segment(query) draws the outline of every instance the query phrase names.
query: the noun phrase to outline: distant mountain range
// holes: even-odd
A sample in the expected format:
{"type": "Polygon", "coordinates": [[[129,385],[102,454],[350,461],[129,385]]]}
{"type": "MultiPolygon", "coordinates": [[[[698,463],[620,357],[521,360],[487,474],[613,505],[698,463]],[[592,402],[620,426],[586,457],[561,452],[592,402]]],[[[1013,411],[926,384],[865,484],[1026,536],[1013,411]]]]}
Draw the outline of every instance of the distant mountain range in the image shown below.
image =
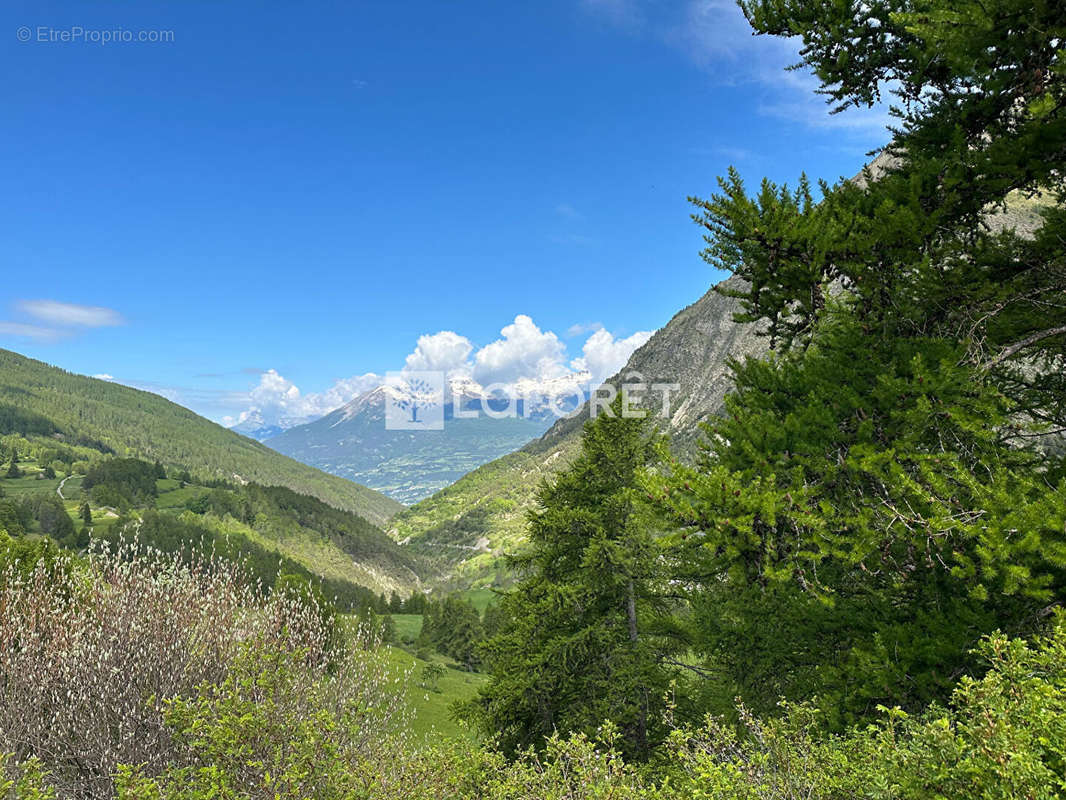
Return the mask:
{"type": "Polygon", "coordinates": [[[287,418],[281,418],[273,423],[268,423],[261,412],[257,409],[250,411],[242,421],[228,429],[261,442],[278,435],[291,428],[314,421],[315,417],[287,418]]]}
{"type": "Polygon", "coordinates": [[[403,503],[414,503],[451,484],[473,469],[515,450],[544,433],[558,418],[549,399],[562,411],[576,410],[587,396],[587,375],[580,374],[549,381],[519,381],[510,388],[510,394],[490,393],[467,376],[452,376],[437,401],[443,404],[443,430],[389,430],[386,426],[386,403],[405,401],[403,385],[385,384],[359,396],[346,405],[317,420],[263,437],[269,447],[320,469],[372,487],[403,503]]]}

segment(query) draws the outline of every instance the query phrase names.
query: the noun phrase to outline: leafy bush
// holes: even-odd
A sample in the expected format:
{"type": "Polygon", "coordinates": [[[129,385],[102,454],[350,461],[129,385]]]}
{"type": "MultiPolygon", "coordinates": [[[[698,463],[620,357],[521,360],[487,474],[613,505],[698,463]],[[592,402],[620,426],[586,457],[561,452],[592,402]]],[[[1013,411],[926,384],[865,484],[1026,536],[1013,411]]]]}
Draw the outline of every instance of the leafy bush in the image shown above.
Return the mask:
{"type": "Polygon", "coordinates": [[[32,759],[25,762],[17,762],[9,755],[0,754],[0,797],[4,800],[55,800],[55,791],[45,786],[43,770],[38,760],[32,759]]]}
{"type": "Polygon", "coordinates": [[[817,713],[809,706],[791,707],[783,718],[763,722],[742,711],[740,731],[711,719],[701,731],[674,732],[677,771],[670,783],[679,795],[694,800],[713,798],[779,799],[892,798],[920,800],[927,798],[1058,798],[1066,788],[1066,628],[1060,623],[1051,635],[1032,644],[997,634],[984,640],[978,651],[991,667],[981,679],[964,678],[959,682],[947,708],[933,708],[915,717],[898,710],[885,710],[879,723],[839,736],[825,735],[817,713]]]}
{"type": "Polygon", "coordinates": [[[239,565],[206,559],[182,561],[157,554],[136,554],[128,547],[110,551],[95,549],[81,562],[68,555],[40,559],[28,570],[24,560],[7,564],[0,579],[0,752],[10,751],[19,759],[39,757],[60,797],[110,797],[119,764],[136,764],[149,777],[182,762],[184,750],[163,718],[169,698],[196,696],[197,687],[225,682],[247,642],[258,641],[281,652],[300,650],[309,668],[324,669],[332,654],[326,650],[334,635],[314,608],[286,593],[268,594],[247,580],[239,565]]]}
{"type": "Polygon", "coordinates": [[[329,671],[308,661],[309,650],[280,648],[262,640],[244,644],[220,685],[202,684],[194,695],[171,698],[165,705],[164,719],[176,742],[178,764],[156,778],[146,777],[143,768],[124,767],[120,772],[119,795],[125,798],[163,798],[181,800],[219,796],[230,798],[335,798],[357,796],[366,781],[367,767],[385,752],[398,756],[398,749],[387,734],[401,714],[401,697],[394,689],[383,654],[364,647],[329,671]]]}

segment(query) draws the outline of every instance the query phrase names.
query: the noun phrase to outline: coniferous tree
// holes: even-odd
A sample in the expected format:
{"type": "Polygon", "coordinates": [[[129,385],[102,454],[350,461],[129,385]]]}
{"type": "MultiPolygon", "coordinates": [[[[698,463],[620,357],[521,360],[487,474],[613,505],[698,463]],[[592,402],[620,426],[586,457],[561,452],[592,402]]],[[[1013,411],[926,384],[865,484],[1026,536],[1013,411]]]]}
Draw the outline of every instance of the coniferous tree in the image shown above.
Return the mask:
{"type": "Polygon", "coordinates": [[[677,545],[691,568],[678,579],[695,590],[693,638],[700,641],[707,667],[761,710],[770,710],[779,696],[799,700],[818,695],[835,723],[864,718],[879,704],[915,707],[944,696],[954,677],[973,665],[969,652],[982,634],[1001,627],[1016,633],[1034,630],[1064,589],[1066,488],[1053,456],[1030,447],[1049,428],[1066,428],[1066,255],[1062,238],[1066,136],[1066,80],[1061,51],[1066,19],[1058,5],[1014,0],[812,4],[798,0],[753,0],[741,3],[757,32],[802,37],[802,56],[838,107],[873,103],[887,85],[897,94],[899,134],[877,171],[815,193],[803,178],[795,191],[766,182],[752,195],[732,169],[714,198],[696,201],[707,236],[706,260],[747,280],[733,291],[745,308],[740,320],[765,324],[780,355],[738,366],[727,420],[710,428],[708,457],[696,471],[678,466],[671,477],[651,480],[653,494],[678,529],[677,545]],[[1009,212],[1020,205],[1030,209],[1035,227],[1009,212]]]}
{"type": "Polygon", "coordinates": [[[603,414],[586,424],[581,453],[571,467],[540,488],[537,509],[530,515],[528,551],[514,560],[521,579],[501,603],[506,627],[482,648],[493,678],[476,700],[472,713],[485,735],[496,736],[506,752],[541,745],[554,731],[594,733],[606,719],[620,726],[626,752],[641,759],[662,736],[661,708],[671,674],[663,663],[664,642],[654,628],[661,609],[662,567],[656,543],[638,513],[635,488],[640,472],[658,456],[657,440],[647,420],[603,414]]]}
{"type": "Polygon", "coordinates": [[[15,479],[21,477],[22,473],[18,465],[17,454],[13,452],[6,473],[6,477],[10,479],[15,479]]]}
{"type": "Polygon", "coordinates": [[[83,502],[79,509],[79,514],[85,526],[91,526],[93,521],[92,516],[91,509],[88,502],[83,502]]]}
{"type": "Polygon", "coordinates": [[[449,595],[441,600],[427,604],[419,640],[420,645],[432,647],[439,652],[452,658],[467,669],[475,669],[481,664],[477,651],[484,637],[480,618],[473,604],[455,595],[449,595]]]}

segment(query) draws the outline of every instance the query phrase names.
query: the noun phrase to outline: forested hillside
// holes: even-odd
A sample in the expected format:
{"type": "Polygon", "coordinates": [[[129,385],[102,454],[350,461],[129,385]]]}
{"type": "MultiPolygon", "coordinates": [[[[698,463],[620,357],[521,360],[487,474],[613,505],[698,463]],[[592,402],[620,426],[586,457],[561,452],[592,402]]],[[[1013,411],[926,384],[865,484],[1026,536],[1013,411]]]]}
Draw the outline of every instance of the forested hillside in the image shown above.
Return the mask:
{"type": "Polygon", "coordinates": [[[210,552],[246,563],[263,586],[272,586],[280,573],[293,574],[320,583],[326,596],[337,599],[346,608],[378,606],[381,594],[409,595],[431,571],[418,555],[397,546],[386,534],[365,519],[284,487],[193,478],[185,468],[170,468],[133,458],[122,458],[82,445],[57,444],[53,438],[13,432],[0,437],[0,524],[10,535],[53,540],[71,551],[80,551],[102,542],[133,542],[169,553],[210,552]]]}
{"type": "Polygon", "coordinates": [[[0,350],[0,434],[18,432],[29,426],[42,435],[53,436],[58,442],[85,443],[102,446],[117,454],[135,456],[185,468],[202,478],[285,486],[361,516],[375,524],[382,525],[403,507],[399,503],[363,486],[309,467],[207,420],[160,396],[105,381],[76,375],[6,350],[0,350]]]}

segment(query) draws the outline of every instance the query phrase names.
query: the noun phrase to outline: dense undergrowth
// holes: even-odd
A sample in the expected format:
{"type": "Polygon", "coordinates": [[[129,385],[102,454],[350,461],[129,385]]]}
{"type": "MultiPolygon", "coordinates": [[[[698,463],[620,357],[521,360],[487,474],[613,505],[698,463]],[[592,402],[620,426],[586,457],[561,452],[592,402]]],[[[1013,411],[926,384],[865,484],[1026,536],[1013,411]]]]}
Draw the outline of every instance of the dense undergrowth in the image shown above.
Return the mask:
{"type": "Polygon", "coordinates": [[[1057,619],[1031,644],[996,634],[982,641],[978,655],[988,668],[981,678],[960,680],[948,705],[913,716],[887,708],[876,723],[838,735],[826,734],[813,706],[797,705],[768,720],[739,709],[739,725],[708,717],[702,725],[675,727],[659,753],[646,764],[630,764],[620,755],[615,727],[606,722],[596,736],[552,737],[544,749],[508,760],[490,747],[459,740],[422,744],[410,736],[410,713],[402,701],[407,676],[389,668],[387,653],[363,629],[340,635],[336,619],[314,594],[294,584],[265,595],[233,562],[182,559],[128,549],[92,551],[82,559],[7,537],[0,591],[0,751],[6,752],[0,789],[7,798],[112,798],[143,799],[296,798],[793,798],[1054,797],[1066,789],[1066,625],[1057,619]]]}

